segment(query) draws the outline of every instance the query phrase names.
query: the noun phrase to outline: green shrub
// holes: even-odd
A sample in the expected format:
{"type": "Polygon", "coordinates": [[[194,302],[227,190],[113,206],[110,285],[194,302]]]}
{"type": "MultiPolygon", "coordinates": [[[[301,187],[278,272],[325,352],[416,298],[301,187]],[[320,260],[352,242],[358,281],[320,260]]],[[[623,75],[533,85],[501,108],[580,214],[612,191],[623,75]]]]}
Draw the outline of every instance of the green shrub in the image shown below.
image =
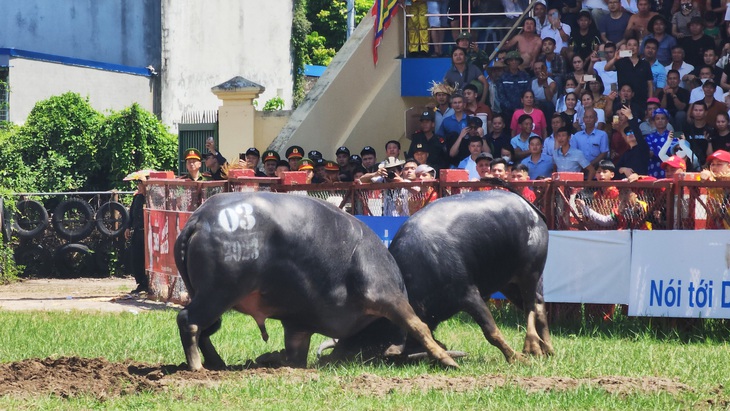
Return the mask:
{"type": "Polygon", "coordinates": [[[169,133],[166,128],[155,116],[134,103],[133,105],[121,111],[113,113],[103,120],[96,136],[96,143],[99,149],[96,161],[96,168],[94,176],[94,185],[101,189],[118,188],[128,188],[126,184],[122,184],[123,177],[133,171],[146,168],[162,170],[168,170],[177,168],[177,137],[169,133]]]}
{"type": "Polygon", "coordinates": [[[23,161],[35,169],[36,189],[45,192],[79,190],[86,189],[90,175],[95,167],[95,157],[98,149],[94,138],[104,116],[91,107],[88,100],[75,93],[68,92],[36,103],[24,125],[20,127],[16,136],[16,144],[23,161]]]}

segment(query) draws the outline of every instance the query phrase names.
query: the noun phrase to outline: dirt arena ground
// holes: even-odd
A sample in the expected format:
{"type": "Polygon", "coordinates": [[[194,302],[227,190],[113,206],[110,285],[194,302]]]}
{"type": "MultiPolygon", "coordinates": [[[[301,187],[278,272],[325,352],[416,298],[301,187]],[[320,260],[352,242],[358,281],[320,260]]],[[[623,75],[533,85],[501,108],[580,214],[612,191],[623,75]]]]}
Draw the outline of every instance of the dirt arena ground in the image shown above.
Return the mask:
{"type": "MultiPolygon", "coordinates": [[[[190,372],[177,365],[148,364],[135,362],[114,363],[102,358],[61,357],[63,358],[28,359],[11,363],[0,364],[0,395],[35,396],[45,393],[62,397],[90,394],[102,399],[148,391],[160,391],[171,385],[195,384],[214,385],[225,379],[255,375],[261,378],[274,378],[285,376],[289,379],[317,380],[320,374],[316,369],[263,368],[239,366],[223,371],[190,372]]],[[[662,378],[634,378],[617,376],[586,379],[562,377],[537,377],[521,378],[490,375],[471,377],[424,375],[412,378],[393,378],[364,374],[354,378],[341,379],[342,388],[370,395],[383,396],[394,390],[404,391],[438,389],[464,391],[479,388],[494,388],[507,385],[523,387],[526,391],[560,391],[576,389],[579,385],[590,385],[602,388],[611,393],[654,392],[680,393],[692,389],[678,381],[662,378]]],[[[164,303],[131,296],[127,293],[135,287],[132,278],[118,279],[32,280],[0,286],[0,310],[93,310],[107,312],[133,311],[138,312],[164,308],[164,303]]]]}

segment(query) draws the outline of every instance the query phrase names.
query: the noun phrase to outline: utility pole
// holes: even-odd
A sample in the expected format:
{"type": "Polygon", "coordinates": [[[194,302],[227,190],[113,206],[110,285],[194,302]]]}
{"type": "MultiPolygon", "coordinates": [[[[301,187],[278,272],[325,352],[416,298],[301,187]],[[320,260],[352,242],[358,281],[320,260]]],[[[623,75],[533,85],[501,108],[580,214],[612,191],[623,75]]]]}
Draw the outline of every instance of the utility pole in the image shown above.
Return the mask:
{"type": "Polygon", "coordinates": [[[347,28],[346,37],[348,40],[355,28],[355,11],[354,0],[347,0],[347,28]]]}

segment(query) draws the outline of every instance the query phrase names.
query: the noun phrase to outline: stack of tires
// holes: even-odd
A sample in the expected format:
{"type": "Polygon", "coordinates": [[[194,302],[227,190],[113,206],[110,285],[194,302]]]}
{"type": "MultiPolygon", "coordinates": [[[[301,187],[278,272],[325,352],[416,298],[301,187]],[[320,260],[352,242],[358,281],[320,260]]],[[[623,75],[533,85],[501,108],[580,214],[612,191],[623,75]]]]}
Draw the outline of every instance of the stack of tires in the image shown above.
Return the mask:
{"type": "Polygon", "coordinates": [[[71,198],[56,204],[50,216],[43,203],[27,199],[17,202],[17,210],[12,222],[12,227],[20,241],[15,251],[16,264],[25,266],[24,273],[26,277],[59,277],[64,278],[87,277],[105,277],[111,274],[113,261],[122,261],[126,244],[123,234],[130,220],[126,207],[119,202],[111,201],[103,203],[96,212],[88,202],[80,198],[71,198]],[[51,235],[47,234],[50,225],[53,229],[51,235]]]}

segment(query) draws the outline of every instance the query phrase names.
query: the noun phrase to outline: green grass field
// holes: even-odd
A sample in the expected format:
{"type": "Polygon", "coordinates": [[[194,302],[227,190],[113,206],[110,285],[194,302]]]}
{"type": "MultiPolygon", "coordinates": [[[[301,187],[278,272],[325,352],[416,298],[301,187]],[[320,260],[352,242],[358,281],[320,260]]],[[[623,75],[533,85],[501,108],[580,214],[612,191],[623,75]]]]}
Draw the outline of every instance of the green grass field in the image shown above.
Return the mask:
{"type": "MultiPolygon", "coordinates": [[[[163,392],[148,392],[102,399],[92,394],[65,398],[42,393],[0,397],[0,409],[273,409],[277,410],[362,409],[454,409],[592,409],[596,410],[722,408],[729,407],[730,353],[726,341],[727,325],[719,321],[702,322],[681,333],[658,330],[658,320],[618,318],[614,323],[583,321],[555,325],[551,328],[556,355],[550,358],[532,360],[525,364],[507,364],[499,351],[485,341],[476,325],[464,316],[442,324],[435,336],[451,349],[467,351],[470,356],[458,360],[461,370],[444,370],[426,362],[396,366],[384,363],[316,366],[314,351],[324,337],[313,337],[309,372],[269,374],[228,371],[215,383],[172,384],[163,392]],[[620,377],[627,389],[618,393],[586,382],[600,377],[620,377]],[[686,389],[663,391],[641,386],[658,378],[665,378],[686,389]],[[424,380],[445,383],[413,389],[415,382],[424,380]],[[496,385],[472,384],[486,379],[508,382],[496,385]],[[560,388],[563,380],[578,379],[578,384],[560,388]],[[368,382],[375,382],[378,389],[369,389],[368,382]],[[539,382],[537,389],[530,389],[531,382],[539,382]]],[[[169,310],[137,314],[98,314],[51,312],[0,312],[0,362],[5,363],[24,359],[67,356],[102,357],[118,363],[127,359],[154,364],[179,364],[185,361],[175,322],[176,311],[169,310]]],[[[266,322],[272,339],[264,344],[253,319],[239,314],[226,314],[221,330],[212,339],[228,365],[241,365],[263,353],[283,348],[282,332],[277,321],[266,322]]],[[[509,343],[520,350],[524,335],[523,320],[507,307],[494,313],[509,343]]]]}

